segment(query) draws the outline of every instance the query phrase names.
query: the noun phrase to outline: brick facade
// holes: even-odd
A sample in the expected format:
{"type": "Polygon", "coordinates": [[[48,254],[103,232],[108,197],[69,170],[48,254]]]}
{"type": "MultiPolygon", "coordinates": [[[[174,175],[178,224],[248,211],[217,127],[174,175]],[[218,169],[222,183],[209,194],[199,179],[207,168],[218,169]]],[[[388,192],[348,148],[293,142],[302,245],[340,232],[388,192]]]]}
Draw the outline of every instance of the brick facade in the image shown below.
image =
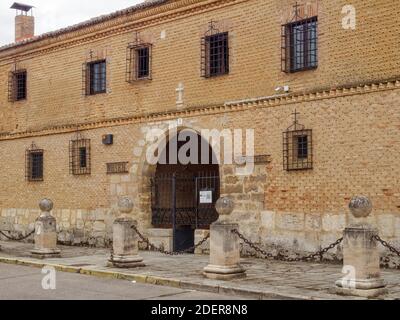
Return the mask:
{"type": "Polygon", "coordinates": [[[18,45],[0,48],[0,162],[3,166],[0,188],[1,223],[6,228],[22,231],[37,217],[37,202],[45,196],[55,201],[54,214],[60,223],[62,242],[107,244],[116,212],[114,206],[119,197],[127,195],[135,199],[135,215],[143,228],[151,228],[149,179],[156,168],[145,164],[144,157],[146,129],[156,126],[165,130],[171,121],[182,119],[181,127],[197,129],[255,128],[255,154],[269,155],[268,163],[257,164],[253,176],[237,177],[232,166],[220,166],[222,183],[221,193],[233,195],[237,205],[233,217],[240,222],[244,232],[263,244],[308,251],[335,240],[349,220],[347,206],[352,195],[363,194],[370,196],[374,204],[374,219],[387,239],[400,241],[400,191],[398,183],[400,172],[396,159],[400,149],[399,133],[400,109],[400,53],[397,49],[400,31],[398,20],[400,9],[393,1],[352,1],[357,13],[357,29],[348,31],[342,28],[342,11],[345,1],[310,1],[310,5],[318,14],[318,69],[290,74],[281,72],[281,25],[287,22],[295,1],[261,0],[178,0],[168,1],[90,25],[18,45]],[[300,114],[299,121],[313,131],[314,170],[290,172],[283,170],[282,147],[282,132],[293,123],[292,113],[296,109],[300,114]],[[229,31],[230,51],[230,75],[209,79],[201,78],[201,39],[213,19],[220,30],[229,31]],[[152,44],[152,80],[129,83],[125,82],[126,50],[138,30],[141,38],[152,44]],[[77,128],[91,141],[91,176],[74,176],[69,174],[68,146],[77,128]],[[93,55],[107,60],[107,93],[94,96],[85,96],[82,91],[82,65],[93,55]],[[45,152],[43,182],[25,182],[25,151],[33,141],[45,152]],[[7,101],[8,73],[13,70],[15,58],[18,67],[28,71],[28,99],[12,103],[7,101]],[[106,175],[106,163],[129,161],[130,174],[106,175]],[[184,105],[176,108],[176,89],[181,82],[184,87],[184,105]],[[115,144],[106,147],[100,142],[103,134],[114,134],[115,144]],[[290,92],[286,97],[275,96],[275,87],[289,85],[290,92]],[[227,102],[252,98],[251,102],[231,103],[227,102]]]}

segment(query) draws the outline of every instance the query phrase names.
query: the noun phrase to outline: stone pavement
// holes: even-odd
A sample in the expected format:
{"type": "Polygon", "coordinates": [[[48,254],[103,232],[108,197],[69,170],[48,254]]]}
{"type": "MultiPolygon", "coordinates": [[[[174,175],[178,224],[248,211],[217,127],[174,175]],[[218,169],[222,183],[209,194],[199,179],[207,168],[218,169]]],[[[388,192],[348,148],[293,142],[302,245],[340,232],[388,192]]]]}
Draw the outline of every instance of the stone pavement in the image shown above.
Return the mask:
{"type": "MultiPolygon", "coordinates": [[[[181,256],[167,256],[152,252],[140,252],[141,256],[145,259],[146,267],[135,269],[122,269],[110,268],[106,266],[109,255],[109,249],[104,249],[60,246],[62,253],[61,258],[39,260],[30,257],[29,251],[33,245],[19,242],[0,241],[0,262],[4,263],[35,266],[54,265],[57,270],[96,276],[132,280],[139,282],[185,289],[203,291],[229,295],[243,296],[250,299],[303,299],[308,300],[331,299],[359,299],[354,297],[341,297],[331,293],[335,281],[342,277],[340,265],[320,263],[288,263],[250,258],[242,259],[242,264],[247,270],[247,278],[228,281],[207,280],[203,277],[201,271],[208,263],[208,256],[185,255],[181,256]]],[[[387,299],[400,299],[400,270],[383,270],[383,276],[388,284],[389,294],[383,298],[387,299]]]]}

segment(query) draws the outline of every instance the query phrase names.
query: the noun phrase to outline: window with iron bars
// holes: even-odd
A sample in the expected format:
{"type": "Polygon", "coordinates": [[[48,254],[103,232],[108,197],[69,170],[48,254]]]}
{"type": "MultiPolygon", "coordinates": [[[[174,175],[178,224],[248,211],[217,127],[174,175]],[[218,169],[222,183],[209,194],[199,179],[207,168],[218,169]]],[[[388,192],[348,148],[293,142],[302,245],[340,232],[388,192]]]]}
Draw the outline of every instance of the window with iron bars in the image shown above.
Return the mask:
{"type": "Polygon", "coordinates": [[[83,65],[83,79],[84,89],[85,95],[93,95],[97,94],[106,93],[107,85],[106,77],[107,71],[106,73],[107,65],[106,60],[97,60],[99,61],[88,62],[83,65]]]}
{"type": "Polygon", "coordinates": [[[288,171],[297,170],[304,170],[313,169],[313,157],[312,134],[312,130],[306,129],[302,129],[298,130],[289,130],[283,133],[283,147],[284,165],[284,169],[288,171]]]}
{"type": "Polygon", "coordinates": [[[8,89],[8,98],[9,102],[12,102],[24,100],[27,98],[27,71],[25,70],[17,70],[19,71],[10,72],[9,76],[8,89]]]}
{"type": "Polygon", "coordinates": [[[304,170],[313,169],[313,151],[312,130],[308,129],[305,129],[304,125],[298,123],[298,114],[297,110],[293,113],[294,117],[294,121],[292,125],[283,133],[283,161],[284,169],[288,171],[297,170],[304,170]]]}
{"type": "Polygon", "coordinates": [[[212,77],[228,74],[229,72],[229,32],[220,32],[212,27],[212,29],[210,29],[211,33],[216,32],[215,34],[206,34],[202,39],[202,76],[207,78],[212,77]]]}
{"type": "Polygon", "coordinates": [[[77,139],[70,141],[69,152],[70,174],[77,175],[87,175],[91,173],[91,169],[90,146],[90,139],[77,139]]]}
{"type": "Polygon", "coordinates": [[[318,18],[315,17],[292,22],[282,26],[282,71],[290,73],[318,68],[318,18]]]}
{"type": "Polygon", "coordinates": [[[151,66],[152,46],[149,44],[142,44],[138,45],[129,45],[127,49],[126,82],[131,82],[141,80],[151,80],[151,66]]]}
{"type": "Polygon", "coordinates": [[[42,149],[38,149],[36,147],[26,150],[26,155],[25,159],[26,165],[26,175],[25,177],[27,181],[33,181],[31,182],[39,181],[43,181],[43,168],[44,152],[42,149]]]}

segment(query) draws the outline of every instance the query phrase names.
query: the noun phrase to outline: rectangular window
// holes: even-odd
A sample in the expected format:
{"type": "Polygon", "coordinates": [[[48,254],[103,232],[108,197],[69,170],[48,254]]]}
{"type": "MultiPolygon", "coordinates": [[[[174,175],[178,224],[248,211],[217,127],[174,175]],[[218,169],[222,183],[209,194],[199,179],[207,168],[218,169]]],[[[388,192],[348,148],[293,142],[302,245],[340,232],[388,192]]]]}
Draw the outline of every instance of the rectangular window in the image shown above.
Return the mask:
{"type": "Polygon", "coordinates": [[[22,70],[13,72],[10,73],[9,84],[9,101],[12,102],[24,100],[27,98],[27,74],[26,70],[22,70]]]}
{"type": "Polygon", "coordinates": [[[149,78],[150,74],[150,48],[148,47],[144,47],[136,49],[137,72],[137,79],[149,78]]]}
{"type": "Polygon", "coordinates": [[[73,175],[87,175],[91,173],[90,145],[90,139],[77,139],[70,141],[69,151],[70,165],[70,173],[73,175]]]}
{"type": "Polygon", "coordinates": [[[140,80],[151,80],[152,72],[151,68],[152,50],[152,45],[147,43],[145,44],[136,43],[134,44],[129,44],[127,48],[126,67],[126,81],[130,83],[140,80]]]}
{"type": "Polygon", "coordinates": [[[284,35],[282,51],[283,55],[282,59],[283,65],[283,71],[288,72],[294,72],[317,68],[318,64],[318,48],[317,17],[303,20],[287,24],[288,25],[283,26],[284,35]]]}
{"type": "Polygon", "coordinates": [[[80,168],[86,168],[87,166],[87,151],[86,147],[80,147],[79,150],[79,162],[80,168]]]}
{"type": "Polygon", "coordinates": [[[302,159],[307,159],[308,157],[308,136],[306,135],[302,135],[304,136],[300,136],[294,137],[298,140],[296,142],[297,148],[297,158],[302,159]]]}
{"type": "Polygon", "coordinates": [[[205,63],[206,77],[210,77],[222,75],[229,73],[229,53],[228,32],[225,32],[205,37],[205,51],[206,49],[205,63]]]}
{"type": "Polygon", "coordinates": [[[43,150],[28,150],[26,154],[26,177],[28,181],[43,181],[43,150]]]}
{"type": "Polygon", "coordinates": [[[88,64],[87,69],[87,78],[88,84],[87,82],[88,88],[87,93],[90,95],[100,94],[101,93],[105,93],[106,91],[106,63],[105,59],[100,61],[92,62],[88,64]]]}
{"type": "Polygon", "coordinates": [[[289,130],[283,133],[283,157],[284,169],[288,171],[297,170],[306,170],[313,169],[313,157],[312,150],[313,152],[312,137],[312,130],[306,129],[300,130],[289,130]]]}

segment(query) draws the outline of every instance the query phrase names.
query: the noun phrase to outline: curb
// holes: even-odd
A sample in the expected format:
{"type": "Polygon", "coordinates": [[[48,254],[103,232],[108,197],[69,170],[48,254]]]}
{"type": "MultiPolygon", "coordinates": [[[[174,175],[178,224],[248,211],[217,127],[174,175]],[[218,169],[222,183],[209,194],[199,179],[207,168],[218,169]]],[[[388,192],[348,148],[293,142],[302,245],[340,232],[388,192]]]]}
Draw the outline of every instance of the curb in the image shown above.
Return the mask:
{"type": "Polygon", "coordinates": [[[253,300],[275,299],[296,300],[316,300],[315,297],[306,296],[291,294],[281,294],[276,292],[262,291],[234,288],[226,286],[222,286],[196,283],[169,278],[165,278],[154,276],[139,274],[128,274],[123,272],[100,270],[93,269],[82,267],[75,267],[63,265],[11,258],[0,257],[0,263],[15,265],[28,266],[38,268],[42,268],[46,266],[52,267],[61,272],[81,274],[101,278],[116,279],[132,281],[139,283],[170,287],[189,290],[239,296],[253,300]]]}

